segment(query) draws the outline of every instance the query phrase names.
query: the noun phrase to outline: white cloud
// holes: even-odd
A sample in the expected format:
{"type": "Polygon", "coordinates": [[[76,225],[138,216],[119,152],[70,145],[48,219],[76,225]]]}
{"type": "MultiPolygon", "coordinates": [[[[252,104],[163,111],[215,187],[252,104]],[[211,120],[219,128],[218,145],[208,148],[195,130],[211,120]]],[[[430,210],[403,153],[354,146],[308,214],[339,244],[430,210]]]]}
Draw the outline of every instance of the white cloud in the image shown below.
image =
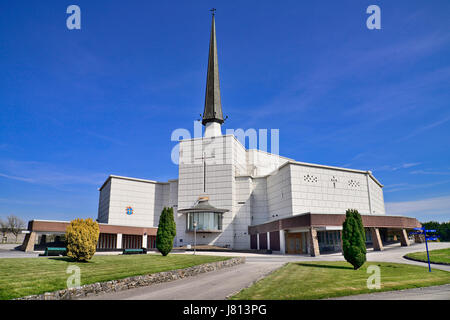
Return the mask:
{"type": "Polygon", "coordinates": [[[433,187],[439,185],[446,184],[450,182],[450,180],[445,180],[443,181],[436,182],[430,183],[419,184],[401,183],[384,186],[385,192],[393,192],[418,189],[433,187]]]}
{"type": "Polygon", "coordinates": [[[386,212],[389,215],[399,215],[417,217],[420,221],[439,220],[443,221],[450,220],[450,195],[448,196],[437,197],[431,198],[412,201],[390,202],[385,202],[386,212]]]}
{"type": "Polygon", "coordinates": [[[398,165],[394,166],[390,165],[385,165],[379,168],[374,169],[373,171],[395,171],[401,169],[405,169],[417,166],[421,164],[420,162],[416,162],[414,163],[405,163],[398,165]]]}
{"type": "Polygon", "coordinates": [[[0,172],[0,177],[6,178],[9,179],[21,181],[33,183],[34,181],[33,179],[22,177],[14,176],[1,173],[0,172]]]}
{"type": "Polygon", "coordinates": [[[99,134],[95,132],[87,130],[78,130],[81,132],[94,137],[98,138],[98,139],[113,143],[119,145],[124,146],[127,144],[117,139],[105,135],[99,134]]]}
{"type": "Polygon", "coordinates": [[[101,185],[107,175],[100,173],[95,173],[87,172],[71,168],[63,168],[54,164],[31,161],[20,161],[10,160],[8,161],[0,161],[0,173],[0,177],[8,179],[26,182],[36,184],[56,186],[80,184],[101,185]]]}
{"type": "Polygon", "coordinates": [[[408,168],[416,166],[422,164],[420,163],[406,163],[402,165],[401,168],[408,168]]]}
{"type": "Polygon", "coordinates": [[[399,142],[407,140],[420,134],[426,131],[430,130],[443,124],[449,121],[450,119],[450,117],[445,117],[447,118],[441,119],[439,120],[427,125],[417,128],[408,135],[401,138],[396,141],[399,142]]]}
{"type": "Polygon", "coordinates": [[[416,171],[412,171],[411,174],[417,174],[434,175],[450,175],[450,171],[443,171],[437,172],[437,171],[419,170],[414,170],[416,171]]]}

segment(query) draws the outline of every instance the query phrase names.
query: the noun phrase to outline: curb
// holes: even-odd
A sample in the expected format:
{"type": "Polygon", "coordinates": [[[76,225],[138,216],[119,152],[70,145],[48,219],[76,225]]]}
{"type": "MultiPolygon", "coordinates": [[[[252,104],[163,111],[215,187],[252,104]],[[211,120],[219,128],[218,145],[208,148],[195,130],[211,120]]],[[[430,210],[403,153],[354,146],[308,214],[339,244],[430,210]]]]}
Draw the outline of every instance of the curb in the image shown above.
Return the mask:
{"type": "MultiPolygon", "coordinates": [[[[403,258],[409,260],[417,262],[425,263],[428,264],[428,261],[421,260],[414,258],[408,257],[405,255],[404,254],[403,258]]],[[[430,265],[431,264],[443,265],[450,266],[450,263],[440,262],[434,262],[430,261],[430,265]]]]}

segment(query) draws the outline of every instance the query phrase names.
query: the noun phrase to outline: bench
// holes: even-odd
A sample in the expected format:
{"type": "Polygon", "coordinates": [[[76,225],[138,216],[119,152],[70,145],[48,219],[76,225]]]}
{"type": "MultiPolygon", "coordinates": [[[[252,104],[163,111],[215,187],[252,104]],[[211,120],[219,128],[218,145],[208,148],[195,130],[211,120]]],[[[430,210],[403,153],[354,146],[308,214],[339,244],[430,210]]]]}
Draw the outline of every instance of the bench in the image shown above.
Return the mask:
{"type": "Polygon", "coordinates": [[[123,253],[121,254],[147,254],[147,250],[146,248],[142,248],[140,249],[123,249],[123,253]]]}
{"type": "Polygon", "coordinates": [[[43,255],[46,256],[58,256],[63,255],[63,256],[67,255],[67,249],[65,248],[51,247],[47,247],[43,255]]]}

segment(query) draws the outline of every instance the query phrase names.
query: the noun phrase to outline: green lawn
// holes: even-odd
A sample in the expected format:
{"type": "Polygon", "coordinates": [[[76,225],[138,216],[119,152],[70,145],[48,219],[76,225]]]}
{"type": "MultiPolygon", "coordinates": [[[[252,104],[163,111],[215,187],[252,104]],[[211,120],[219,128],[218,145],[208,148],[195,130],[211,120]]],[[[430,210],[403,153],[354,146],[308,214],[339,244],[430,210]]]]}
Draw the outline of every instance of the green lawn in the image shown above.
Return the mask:
{"type": "Polygon", "coordinates": [[[347,262],[306,262],[302,263],[290,263],[283,267],[246,289],[231,297],[231,299],[252,300],[256,299],[267,300],[288,300],[318,299],[358,294],[420,287],[450,283],[450,272],[432,269],[431,274],[426,267],[402,264],[373,262],[366,262],[360,269],[356,270],[347,262]],[[370,275],[366,272],[369,265],[379,265],[381,272],[381,290],[371,290],[367,288],[367,280],[370,275]]]}
{"type": "Polygon", "coordinates": [[[165,257],[158,254],[149,254],[145,255],[125,255],[103,256],[94,256],[92,260],[86,263],[76,263],[65,257],[16,258],[8,258],[0,259],[0,300],[9,299],[58,290],[66,288],[66,280],[71,275],[66,273],[68,265],[78,265],[81,270],[81,285],[119,279],[139,275],[150,274],[165,271],[190,267],[196,265],[229,259],[225,257],[194,255],[169,255],[165,257]]]}
{"type": "MultiPolygon", "coordinates": [[[[430,262],[441,263],[449,263],[450,265],[450,248],[446,248],[446,249],[433,250],[429,251],[430,258],[430,262]]],[[[423,252],[419,252],[407,254],[406,256],[411,258],[420,260],[428,263],[426,251],[423,252]]]]}

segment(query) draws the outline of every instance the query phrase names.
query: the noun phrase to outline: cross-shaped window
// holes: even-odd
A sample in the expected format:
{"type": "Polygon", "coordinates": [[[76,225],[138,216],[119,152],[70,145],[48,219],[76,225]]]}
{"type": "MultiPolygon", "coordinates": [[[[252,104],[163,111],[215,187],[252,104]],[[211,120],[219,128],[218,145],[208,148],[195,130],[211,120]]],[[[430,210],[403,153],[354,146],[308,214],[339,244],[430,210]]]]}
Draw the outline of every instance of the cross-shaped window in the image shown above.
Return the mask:
{"type": "Polygon", "coordinates": [[[333,179],[332,177],[331,182],[333,182],[333,185],[335,189],[337,180],[333,175],[333,179]]]}

